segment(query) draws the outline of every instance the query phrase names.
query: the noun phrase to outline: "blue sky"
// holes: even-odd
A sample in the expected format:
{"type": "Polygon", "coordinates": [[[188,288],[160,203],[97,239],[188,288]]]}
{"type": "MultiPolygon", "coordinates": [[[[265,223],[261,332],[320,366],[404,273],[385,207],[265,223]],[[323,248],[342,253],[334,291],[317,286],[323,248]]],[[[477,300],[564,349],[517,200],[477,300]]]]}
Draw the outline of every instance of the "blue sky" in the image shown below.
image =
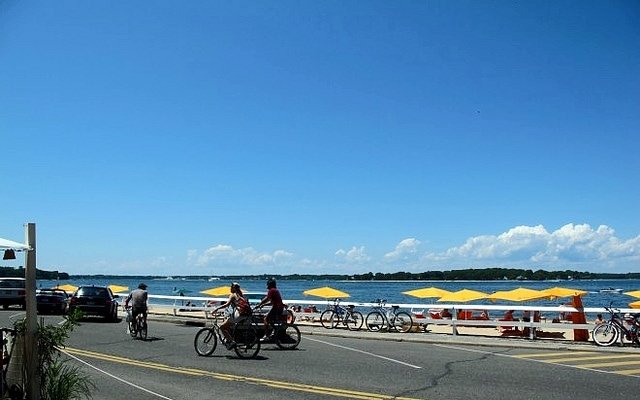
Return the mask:
{"type": "Polygon", "coordinates": [[[440,270],[494,266],[617,272],[640,271],[640,156],[640,2],[534,1],[343,1],[141,2],[0,1],[0,136],[2,140],[0,206],[0,237],[21,241],[25,222],[37,223],[38,268],[80,273],[157,274],[349,273],[440,270]]]}

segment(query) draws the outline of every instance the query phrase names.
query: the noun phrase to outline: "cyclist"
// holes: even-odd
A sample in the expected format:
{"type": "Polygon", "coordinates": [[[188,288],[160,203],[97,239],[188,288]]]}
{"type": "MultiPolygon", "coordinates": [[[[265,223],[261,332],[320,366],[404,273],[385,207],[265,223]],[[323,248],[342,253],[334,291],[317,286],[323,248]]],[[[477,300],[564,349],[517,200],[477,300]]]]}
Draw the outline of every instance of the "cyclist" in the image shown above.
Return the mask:
{"type": "Polygon", "coordinates": [[[280,292],[276,287],[276,281],[274,278],[270,278],[267,282],[268,293],[255,308],[259,308],[267,304],[271,304],[272,307],[268,313],[264,316],[264,325],[265,333],[261,341],[267,341],[271,339],[272,333],[269,325],[275,322],[282,316],[284,310],[284,306],[280,292]]]}
{"type": "Polygon", "coordinates": [[[132,314],[132,318],[135,322],[138,314],[142,313],[145,324],[147,320],[147,311],[148,307],[147,304],[148,298],[147,285],[144,283],[140,283],[137,289],[133,290],[128,296],[125,301],[125,309],[129,307],[129,303],[131,302],[132,314]]]}
{"type": "Polygon", "coordinates": [[[231,331],[232,326],[240,319],[240,312],[239,308],[241,303],[247,301],[244,298],[242,290],[237,282],[232,282],[230,289],[231,293],[227,301],[223,304],[215,308],[212,312],[213,314],[223,308],[232,307],[231,311],[228,315],[227,319],[220,325],[221,330],[226,340],[225,346],[229,349],[231,349],[236,346],[232,336],[231,331]]]}

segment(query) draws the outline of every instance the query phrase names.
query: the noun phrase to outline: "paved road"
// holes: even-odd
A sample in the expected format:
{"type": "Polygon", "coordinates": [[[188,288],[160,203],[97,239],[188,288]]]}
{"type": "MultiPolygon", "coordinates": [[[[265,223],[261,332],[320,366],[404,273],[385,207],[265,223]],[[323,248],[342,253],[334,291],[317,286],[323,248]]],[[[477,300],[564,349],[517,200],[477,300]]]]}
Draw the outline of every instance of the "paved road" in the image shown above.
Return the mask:
{"type": "MultiPolygon", "coordinates": [[[[605,398],[612,394],[635,399],[640,381],[640,352],[607,354],[595,352],[435,344],[405,341],[401,342],[315,335],[304,335],[300,348],[294,351],[283,351],[270,344],[265,347],[257,360],[239,360],[233,352],[218,348],[212,357],[199,357],[194,353],[192,341],[198,327],[151,321],[149,341],[134,340],[126,335],[124,323],[109,323],[93,320],[84,322],[74,332],[68,343],[68,352],[93,379],[98,388],[94,399],[212,399],[325,399],[332,398],[485,399],[508,398],[541,399],[570,399],[605,398]]],[[[0,311],[2,320],[13,311],[0,311]]],[[[56,323],[59,318],[47,318],[48,323],[56,323]]]]}

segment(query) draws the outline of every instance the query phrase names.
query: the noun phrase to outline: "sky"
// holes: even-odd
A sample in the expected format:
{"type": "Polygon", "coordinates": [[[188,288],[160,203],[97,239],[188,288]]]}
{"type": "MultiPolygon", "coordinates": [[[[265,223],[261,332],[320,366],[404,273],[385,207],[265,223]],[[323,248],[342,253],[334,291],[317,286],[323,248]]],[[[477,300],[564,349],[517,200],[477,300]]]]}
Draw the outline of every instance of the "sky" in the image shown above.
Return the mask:
{"type": "MultiPolygon", "coordinates": [[[[0,237],[24,242],[24,223],[37,224],[37,268],[79,274],[164,275],[317,274],[444,270],[495,267],[623,273],[640,271],[640,4],[636,1],[233,1],[0,1],[0,237]]],[[[19,266],[25,261],[20,257],[0,265],[19,266]]]]}

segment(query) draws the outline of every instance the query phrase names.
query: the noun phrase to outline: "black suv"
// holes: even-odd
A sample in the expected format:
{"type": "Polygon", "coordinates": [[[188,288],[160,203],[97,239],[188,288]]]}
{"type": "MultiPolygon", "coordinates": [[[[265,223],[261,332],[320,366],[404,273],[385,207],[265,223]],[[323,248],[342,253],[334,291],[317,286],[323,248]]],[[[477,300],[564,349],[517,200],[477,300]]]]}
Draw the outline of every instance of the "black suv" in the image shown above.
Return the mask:
{"type": "Polygon", "coordinates": [[[118,304],[116,300],[119,296],[113,294],[110,288],[101,286],[81,286],[76,291],[71,298],[69,304],[69,313],[78,308],[86,315],[99,315],[110,321],[117,321],[118,304]]]}

